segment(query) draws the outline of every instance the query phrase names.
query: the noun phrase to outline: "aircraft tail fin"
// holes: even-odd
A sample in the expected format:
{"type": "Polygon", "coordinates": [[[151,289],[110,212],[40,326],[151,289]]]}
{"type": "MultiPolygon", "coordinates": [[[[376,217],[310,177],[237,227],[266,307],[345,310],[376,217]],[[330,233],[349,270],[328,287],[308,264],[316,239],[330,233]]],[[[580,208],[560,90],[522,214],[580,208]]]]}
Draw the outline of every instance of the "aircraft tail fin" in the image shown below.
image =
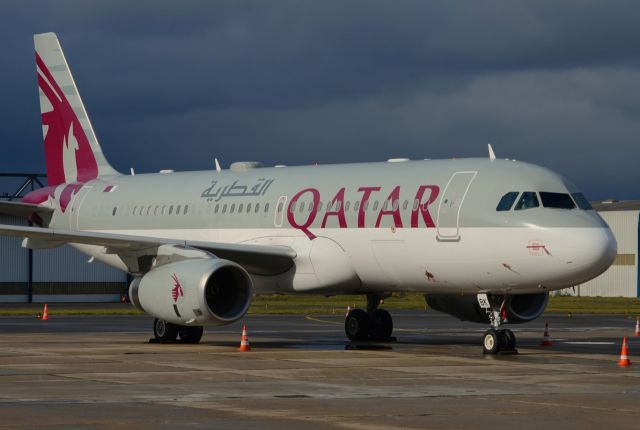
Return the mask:
{"type": "Polygon", "coordinates": [[[107,161],[99,144],[57,37],[54,32],[34,35],[38,81],[48,183],[53,186],[64,183],[86,182],[101,176],[117,175],[118,173],[107,161]]]}

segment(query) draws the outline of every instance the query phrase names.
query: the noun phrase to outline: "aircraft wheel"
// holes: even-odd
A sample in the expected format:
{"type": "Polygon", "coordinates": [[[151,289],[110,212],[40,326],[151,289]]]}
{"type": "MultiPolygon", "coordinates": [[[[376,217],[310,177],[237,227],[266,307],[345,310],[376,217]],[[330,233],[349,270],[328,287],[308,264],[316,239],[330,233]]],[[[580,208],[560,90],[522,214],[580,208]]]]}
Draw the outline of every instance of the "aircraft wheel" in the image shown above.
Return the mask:
{"type": "Polygon", "coordinates": [[[347,316],[345,320],[345,332],[348,338],[352,341],[359,341],[366,340],[369,335],[369,328],[370,322],[369,315],[363,309],[352,309],[347,316]]]}
{"type": "Polygon", "coordinates": [[[501,348],[501,337],[497,331],[493,329],[489,329],[484,333],[483,338],[483,354],[497,354],[501,348]]]}
{"type": "Polygon", "coordinates": [[[179,336],[182,343],[194,344],[197,343],[201,340],[203,333],[203,326],[189,326],[187,327],[180,327],[178,331],[179,336]]]}
{"type": "Polygon", "coordinates": [[[390,338],[392,334],[393,330],[393,320],[390,314],[387,310],[382,309],[378,309],[373,312],[372,318],[372,322],[371,333],[373,338],[377,340],[386,340],[390,338]]]}
{"type": "Polygon", "coordinates": [[[512,351],[516,349],[516,338],[514,334],[511,330],[507,329],[501,331],[501,333],[503,337],[505,342],[504,341],[505,349],[511,351],[512,351]]]}
{"type": "Polygon", "coordinates": [[[175,341],[177,337],[178,333],[178,326],[160,319],[155,318],[154,323],[154,335],[156,340],[164,342],[169,341],[175,341]]]}

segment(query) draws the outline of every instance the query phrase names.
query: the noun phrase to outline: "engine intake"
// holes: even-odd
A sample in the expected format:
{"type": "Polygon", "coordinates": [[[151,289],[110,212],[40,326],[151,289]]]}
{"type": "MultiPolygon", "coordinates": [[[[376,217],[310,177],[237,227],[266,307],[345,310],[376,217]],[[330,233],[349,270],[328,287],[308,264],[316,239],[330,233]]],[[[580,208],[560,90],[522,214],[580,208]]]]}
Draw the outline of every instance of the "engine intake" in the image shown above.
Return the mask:
{"type": "Polygon", "coordinates": [[[129,293],[131,300],[135,307],[163,320],[182,325],[223,325],[232,323],[241,318],[248,311],[252,296],[252,281],[247,272],[238,264],[224,259],[206,258],[207,259],[187,260],[167,264],[154,268],[144,275],[135,279],[130,286],[129,293]]]}
{"type": "MultiPolygon", "coordinates": [[[[463,296],[446,294],[437,294],[435,295],[425,295],[425,299],[428,305],[433,309],[453,316],[465,321],[469,321],[481,323],[489,323],[488,317],[485,311],[479,306],[476,296],[468,295],[463,296]]],[[[546,307],[548,300],[548,292],[543,293],[516,295],[512,295],[507,298],[506,309],[506,314],[508,323],[523,323],[531,321],[539,317],[543,312],[546,307]]]]}

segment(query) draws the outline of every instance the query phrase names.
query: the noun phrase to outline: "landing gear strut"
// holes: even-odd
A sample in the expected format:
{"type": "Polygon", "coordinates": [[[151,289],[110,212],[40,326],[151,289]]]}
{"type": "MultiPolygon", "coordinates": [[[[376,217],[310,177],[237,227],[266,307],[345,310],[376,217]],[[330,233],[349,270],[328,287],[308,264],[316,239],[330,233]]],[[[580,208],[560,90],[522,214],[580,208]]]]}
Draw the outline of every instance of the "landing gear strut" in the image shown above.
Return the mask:
{"type": "Polygon", "coordinates": [[[487,296],[487,294],[477,294],[478,303],[486,312],[492,327],[483,334],[483,354],[497,354],[500,352],[517,352],[516,347],[516,338],[512,331],[508,329],[500,329],[502,323],[507,322],[505,312],[506,298],[499,296],[487,296]]]}
{"type": "Polygon", "coordinates": [[[367,310],[359,309],[354,309],[349,312],[345,320],[345,331],[348,338],[352,341],[362,341],[366,340],[381,341],[386,341],[393,340],[392,336],[393,328],[393,321],[389,312],[383,309],[379,309],[379,305],[381,300],[389,295],[367,294],[367,310]]]}
{"type": "Polygon", "coordinates": [[[153,332],[154,330],[154,338],[149,341],[152,342],[166,343],[175,342],[179,336],[181,343],[189,343],[193,344],[197,343],[201,340],[203,333],[203,327],[199,326],[183,326],[167,322],[156,318],[154,321],[153,332]]]}

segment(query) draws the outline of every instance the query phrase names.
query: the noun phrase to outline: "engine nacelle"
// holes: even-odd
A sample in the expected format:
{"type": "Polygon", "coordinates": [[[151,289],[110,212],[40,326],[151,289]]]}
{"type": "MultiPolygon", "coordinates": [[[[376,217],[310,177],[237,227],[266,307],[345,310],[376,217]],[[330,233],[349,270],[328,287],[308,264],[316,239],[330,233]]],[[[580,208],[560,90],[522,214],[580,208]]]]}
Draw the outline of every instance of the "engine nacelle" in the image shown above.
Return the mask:
{"type": "MultiPolygon", "coordinates": [[[[484,309],[479,306],[476,296],[468,295],[463,296],[444,294],[435,294],[433,295],[425,295],[425,299],[428,305],[433,309],[453,316],[465,321],[471,321],[481,323],[489,323],[488,317],[484,309]]],[[[543,293],[516,295],[512,295],[508,297],[506,305],[506,315],[508,323],[524,323],[534,320],[542,314],[548,302],[548,292],[543,293]]]]}
{"type": "Polygon", "coordinates": [[[156,267],[144,275],[135,279],[130,286],[129,293],[131,301],[135,307],[165,321],[181,325],[223,325],[235,322],[247,312],[251,303],[252,293],[252,282],[250,276],[241,266],[228,260],[213,258],[205,258],[175,262],[156,267]]]}

